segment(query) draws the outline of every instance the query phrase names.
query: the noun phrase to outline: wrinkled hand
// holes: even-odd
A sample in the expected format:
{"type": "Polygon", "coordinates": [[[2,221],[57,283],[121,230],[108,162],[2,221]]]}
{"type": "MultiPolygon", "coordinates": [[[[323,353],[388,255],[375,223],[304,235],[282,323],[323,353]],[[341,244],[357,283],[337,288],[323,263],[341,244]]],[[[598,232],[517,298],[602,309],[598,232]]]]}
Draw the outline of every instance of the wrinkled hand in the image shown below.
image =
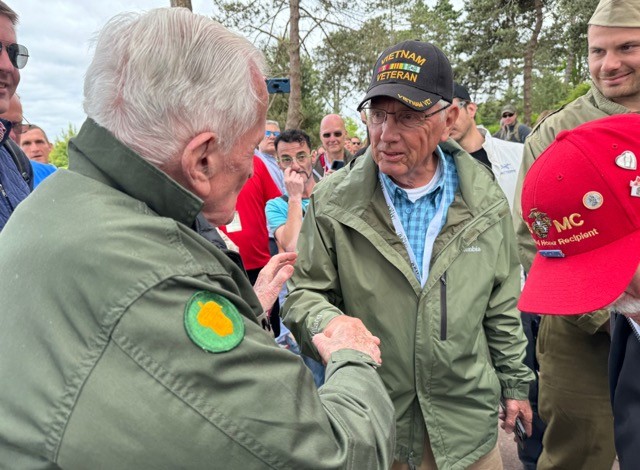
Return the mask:
{"type": "Polygon", "coordinates": [[[264,311],[269,311],[275,302],[283,285],[293,275],[293,265],[297,259],[297,254],[292,252],[280,253],[273,256],[267,264],[261,270],[254,285],[254,291],[260,302],[264,311]]]}
{"type": "Polygon", "coordinates": [[[306,175],[298,173],[291,168],[286,168],[284,171],[284,182],[287,193],[290,199],[294,199],[296,198],[301,199],[304,188],[306,181],[306,175]]]}
{"type": "Polygon", "coordinates": [[[342,349],[353,349],[369,355],[376,363],[381,364],[380,339],[372,335],[370,331],[366,328],[360,319],[355,318],[344,315],[342,315],[331,320],[323,332],[315,335],[312,340],[322,359],[326,365],[332,353],[342,349]]]}
{"type": "Polygon", "coordinates": [[[502,422],[501,427],[509,434],[514,432],[516,416],[517,418],[519,416],[524,426],[527,436],[531,436],[532,432],[532,425],[533,415],[529,400],[518,400],[505,398],[506,417],[504,411],[500,409],[499,418],[502,422]]]}

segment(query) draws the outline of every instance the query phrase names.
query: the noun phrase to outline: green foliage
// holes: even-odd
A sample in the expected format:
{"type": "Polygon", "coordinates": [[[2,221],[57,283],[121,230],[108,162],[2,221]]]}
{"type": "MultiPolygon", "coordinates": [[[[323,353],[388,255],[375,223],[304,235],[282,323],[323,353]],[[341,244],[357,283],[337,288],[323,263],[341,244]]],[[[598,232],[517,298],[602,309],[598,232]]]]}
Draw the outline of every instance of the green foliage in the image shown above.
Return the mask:
{"type": "Polygon", "coordinates": [[[362,140],[360,128],[361,127],[356,120],[350,117],[344,117],[345,125],[346,130],[350,138],[351,137],[358,137],[362,140]]]}
{"type": "Polygon", "coordinates": [[[558,107],[565,105],[573,101],[579,97],[585,94],[589,91],[590,87],[590,83],[586,82],[583,82],[574,87],[568,94],[564,100],[560,101],[558,107]]]}
{"type": "Polygon", "coordinates": [[[68,156],[67,149],[69,140],[77,135],[77,129],[70,122],[67,129],[68,130],[62,132],[56,139],[49,157],[50,163],[59,168],[68,168],[68,156]]]}

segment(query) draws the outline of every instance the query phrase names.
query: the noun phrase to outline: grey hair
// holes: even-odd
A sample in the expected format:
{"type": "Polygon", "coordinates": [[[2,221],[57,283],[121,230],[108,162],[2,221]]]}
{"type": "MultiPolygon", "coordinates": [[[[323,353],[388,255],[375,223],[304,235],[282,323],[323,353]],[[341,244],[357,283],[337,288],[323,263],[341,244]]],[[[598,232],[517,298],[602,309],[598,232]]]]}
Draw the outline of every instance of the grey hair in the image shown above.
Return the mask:
{"type": "Polygon", "coordinates": [[[267,120],[266,123],[266,125],[269,125],[278,126],[276,127],[280,128],[280,126],[278,122],[273,120],[267,120]]]}
{"type": "Polygon", "coordinates": [[[12,9],[4,2],[0,0],[0,16],[4,16],[7,17],[14,26],[17,25],[18,21],[18,16],[16,12],[12,9]]]}
{"type": "Polygon", "coordinates": [[[246,39],[230,31],[211,19],[195,14],[184,8],[162,8],[143,13],[128,13],[117,15],[109,21],[99,34],[93,59],[87,71],[84,86],[84,109],[87,115],[152,164],[161,166],[180,154],[191,139],[202,132],[216,132],[222,150],[228,152],[240,136],[256,125],[260,97],[254,84],[255,76],[266,76],[266,65],[262,53],[246,39]]]}

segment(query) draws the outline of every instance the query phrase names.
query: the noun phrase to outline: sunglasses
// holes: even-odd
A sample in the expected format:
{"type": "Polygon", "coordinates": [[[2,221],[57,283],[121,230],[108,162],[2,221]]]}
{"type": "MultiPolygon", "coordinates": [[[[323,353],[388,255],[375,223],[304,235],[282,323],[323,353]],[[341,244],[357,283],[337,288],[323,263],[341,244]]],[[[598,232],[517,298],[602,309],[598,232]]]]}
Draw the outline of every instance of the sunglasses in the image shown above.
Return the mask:
{"type": "Polygon", "coordinates": [[[13,66],[18,69],[22,69],[27,63],[29,55],[26,47],[22,45],[16,43],[5,45],[7,44],[0,43],[0,53],[4,47],[10,60],[13,66]]]}
{"type": "Polygon", "coordinates": [[[331,137],[332,135],[335,137],[340,137],[344,134],[343,133],[342,131],[336,131],[332,133],[331,132],[327,132],[322,134],[322,137],[326,139],[331,137]]]}
{"type": "Polygon", "coordinates": [[[273,136],[273,137],[277,137],[281,134],[280,133],[279,131],[271,131],[267,130],[266,132],[265,130],[265,137],[268,137],[266,138],[273,136]]]}
{"type": "Polygon", "coordinates": [[[502,116],[504,118],[506,118],[514,116],[514,114],[512,113],[503,113],[502,116]]]}
{"type": "Polygon", "coordinates": [[[361,142],[359,141],[352,141],[352,143],[351,141],[352,145],[356,145],[357,146],[361,145],[361,142]]]}

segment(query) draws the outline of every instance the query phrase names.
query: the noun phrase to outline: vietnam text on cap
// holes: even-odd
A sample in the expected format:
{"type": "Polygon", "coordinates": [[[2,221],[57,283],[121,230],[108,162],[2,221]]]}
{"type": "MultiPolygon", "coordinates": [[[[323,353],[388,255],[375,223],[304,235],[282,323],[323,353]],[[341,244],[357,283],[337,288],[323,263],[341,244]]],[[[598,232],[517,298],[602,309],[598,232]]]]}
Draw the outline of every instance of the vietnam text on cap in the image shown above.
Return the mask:
{"type": "Polygon", "coordinates": [[[371,82],[366,95],[358,107],[359,110],[368,101],[375,97],[384,96],[396,99],[412,109],[423,111],[438,103],[441,99],[451,103],[453,99],[453,75],[450,63],[442,51],[430,43],[418,41],[405,41],[385,50],[379,57],[375,65],[371,82]]]}

